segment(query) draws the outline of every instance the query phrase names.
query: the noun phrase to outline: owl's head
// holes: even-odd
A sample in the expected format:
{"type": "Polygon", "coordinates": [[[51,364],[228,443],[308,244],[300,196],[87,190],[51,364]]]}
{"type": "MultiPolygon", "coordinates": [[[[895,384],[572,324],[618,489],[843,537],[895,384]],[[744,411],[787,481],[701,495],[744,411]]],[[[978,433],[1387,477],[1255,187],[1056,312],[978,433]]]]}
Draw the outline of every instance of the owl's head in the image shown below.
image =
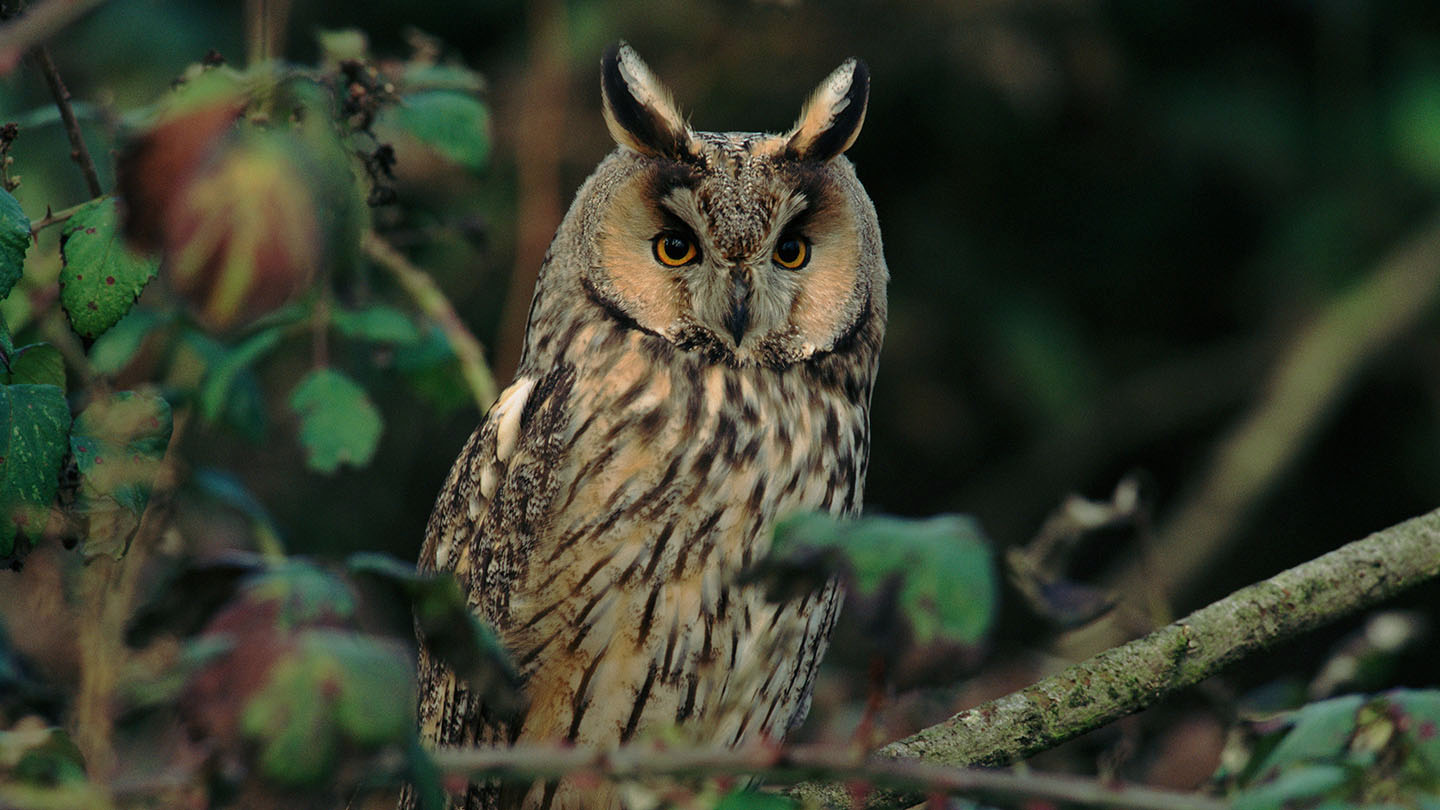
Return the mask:
{"type": "Polygon", "coordinates": [[[699,351],[727,364],[784,367],[847,348],[864,329],[867,343],[876,349],[885,318],[886,271],[874,209],[843,153],[854,143],[864,121],[870,80],[864,63],[852,59],[841,65],[814,92],[791,130],[783,134],[697,132],[691,129],[668,92],[631,48],[620,42],[602,59],[602,90],[605,121],[618,146],[581,191],[565,225],[582,260],[576,270],[583,294],[606,314],[628,327],[660,336],[683,351],[699,351]]]}

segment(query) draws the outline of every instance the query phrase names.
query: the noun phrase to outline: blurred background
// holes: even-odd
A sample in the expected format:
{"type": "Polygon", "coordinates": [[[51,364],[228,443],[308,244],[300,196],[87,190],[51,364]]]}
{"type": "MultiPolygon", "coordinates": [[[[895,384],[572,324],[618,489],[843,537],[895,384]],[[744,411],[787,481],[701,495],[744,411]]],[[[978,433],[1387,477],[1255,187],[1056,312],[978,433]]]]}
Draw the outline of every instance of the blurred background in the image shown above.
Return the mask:
{"type": "MultiPolygon", "coordinates": [[[[1135,473],[1147,507],[1139,530],[1103,532],[1076,547],[1070,572],[1135,602],[1106,621],[1063,635],[1009,593],[989,657],[966,656],[965,668],[990,664],[988,680],[933,700],[948,709],[1029,681],[1055,659],[1081,655],[1369,533],[1440,506],[1440,5],[1424,1],[1284,0],[1269,3],[1048,0],[753,2],[331,2],[296,0],[289,16],[287,57],[313,62],[319,29],[359,28],[376,56],[406,57],[419,43],[484,75],[493,137],[487,171],[468,174],[397,165],[408,220],[387,222],[396,242],[436,276],[483,344],[503,384],[514,363],[536,269],[573,192],[612,145],[599,115],[598,60],[607,43],[627,38],[665,81],[698,129],[783,130],[811,89],[848,55],[866,59],[873,75],[867,125],[849,155],[878,209],[891,276],[889,329],[875,399],[868,509],[901,515],[970,512],[1001,549],[1026,543],[1069,493],[1105,500],[1122,477],[1135,473]]],[[[462,401],[440,412],[380,377],[366,381],[382,405],[386,431],[374,465],[326,477],[305,471],[299,447],[280,429],[258,442],[221,431],[195,431],[188,453],[236,472],[270,513],[290,550],[328,554],[368,548],[414,559],[435,491],[478,415],[462,401]]],[[[245,38],[240,3],[113,0],[52,44],[74,96],[97,105],[95,139],[108,142],[104,113],[148,102],[210,49],[242,62],[245,38]]],[[[1243,665],[1225,683],[1234,692],[1315,675],[1340,639],[1364,626],[1364,616],[1243,665]]],[[[54,177],[37,170],[18,195],[33,217],[85,198],[57,125],[38,117],[22,148],[57,151],[54,177]]],[[[1,118],[49,108],[42,83],[23,69],[0,85],[1,118]]],[[[1413,645],[1394,658],[1384,685],[1440,682],[1440,661],[1413,645]]],[[[1430,586],[1403,599],[1420,629],[1440,619],[1440,588],[1430,586]]],[[[264,369],[270,379],[294,379],[300,359],[264,369]]],[[[1188,743],[1218,750],[1213,722],[1188,743]]],[[[1094,744],[1113,748],[1131,732],[1123,725],[1094,744]]],[[[272,422],[289,419],[278,396],[272,422]]]]}

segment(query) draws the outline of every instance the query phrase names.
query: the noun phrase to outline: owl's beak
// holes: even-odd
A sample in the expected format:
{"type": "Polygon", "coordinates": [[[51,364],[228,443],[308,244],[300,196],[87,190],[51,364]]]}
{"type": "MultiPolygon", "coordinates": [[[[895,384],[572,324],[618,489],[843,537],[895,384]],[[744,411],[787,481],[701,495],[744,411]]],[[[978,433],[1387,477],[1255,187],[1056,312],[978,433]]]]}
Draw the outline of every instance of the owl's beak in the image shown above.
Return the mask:
{"type": "Polygon", "coordinates": [[[735,345],[739,346],[748,327],[750,316],[749,306],[751,289],[749,275],[744,270],[737,268],[732,274],[731,307],[724,319],[724,324],[734,339],[735,345]]]}

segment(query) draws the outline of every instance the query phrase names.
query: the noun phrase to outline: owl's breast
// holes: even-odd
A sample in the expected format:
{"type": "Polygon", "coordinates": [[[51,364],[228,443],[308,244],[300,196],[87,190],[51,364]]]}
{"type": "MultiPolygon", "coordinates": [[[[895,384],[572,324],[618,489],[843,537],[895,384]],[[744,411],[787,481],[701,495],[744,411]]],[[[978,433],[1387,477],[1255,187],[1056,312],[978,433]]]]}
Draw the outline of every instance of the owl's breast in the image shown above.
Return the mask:
{"type": "Polygon", "coordinates": [[[858,509],[868,441],[865,404],[814,389],[801,374],[713,365],[677,351],[660,364],[640,333],[577,333],[572,410],[549,516],[510,598],[508,642],[528,676],[532,705],[521,738],[606,742],[677,723],[714,742],[734,743],[761,733],[779,737],[802,708],[839,601],[834,585],[786,605],[769,604],[757,588],[735,584],[735,575],[768,549],[774,521],[788,513],[816,509],[847,513],[858,509]]]}

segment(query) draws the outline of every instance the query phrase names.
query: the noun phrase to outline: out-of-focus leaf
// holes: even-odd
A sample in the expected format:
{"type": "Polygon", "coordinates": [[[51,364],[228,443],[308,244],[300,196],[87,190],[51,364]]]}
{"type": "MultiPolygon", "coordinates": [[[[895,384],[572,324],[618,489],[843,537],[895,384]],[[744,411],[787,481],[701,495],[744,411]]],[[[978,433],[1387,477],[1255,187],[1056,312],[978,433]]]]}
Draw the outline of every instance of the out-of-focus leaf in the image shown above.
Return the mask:
{"type": "Polygon", "coordinates": [[[1356,727],[1356,714],[1366,701],[1365,695],[1351,695],[1308,704],[1295,712],[1291,729],[1271,753],[1259,770],[1262,779],[1303,760],[1321,760],[1335,757],[1344,750],[1356,727]]]}
{"type": "Polygon", "coordinates": [[[144,341],[155,329],[168,323],[168,319],[153,311],[133,308],[91,345],[88,355],[92,366],[100,374],[117,374],[127,366],[141,347],[144,341]]]}
{"type": "Polygon", "coordinates": [[[1399,689],[1387,694],[1388,699],[1402,713],[1401,720],[1407,732],[1413,740],[1417,756],[1423,760],[1428,771],[1437,782],[1437,788],[1440,788],[1440,689],[1419,690],[1399,689]]]}
{"type": "Polygon", "coordinates": [[[123,224],[126,237],[141,250],[158,250],[166,244],[165,232],[177,206],[184,204],[179,200],[203,166],[229,142],[233,128],[249,100],[247,90],[234,70],[218,68],[197,71],[160,103],[153,121],[123,149],[117,161],[117,188],[123,204],[123,224]]]}
{"type": "Polygon", "coordinates": [[[66,377],[64,360],[58,349],[48,343],[39,343],[25,346],[14,350],[11,356],[10,372],[5,382],[9,384],[22,384],[53,385],[61,389],[62,393],[66,390],[66,377]]]}
{"type": "Polygon", "coordinates": [[[75,420],[70,437],[70,448],[82,478],[76,510],[86,516],[89,524],[85,546],[87,553],[123,555],[145,509],[154,479],[163,461],[173,427],[170,406],[163,397],[125,390],[94,400],[75,420]]]}
{"type": "Polygon", "coordinates": [[[253,134],[230,147],[186,186],[164,225],[165,250],[172,286],[190,302],[198,318],[211,329],[224,330],[273,310],[307,287],[320,265],[323,240],[312,184],[303,161],[296,153],[300,143],[285,132],[253,134]]]}
{"type": "Polygon", "coordinates": [[[5,367],[16,350],[7,322],[2,312],[0,312],[0,368],[5,367]]]}
{"type": "Polygon", "coordinates": [[[993,622],[998,592],[997,577],[988,541],[974,519],[954,514],[919,521],[880,516],[849,521],[822,514],[809,514],[790,518],[777,526],[772,557],[781,556],[794,549],[817,549],[839,554],[847,561],[856,585],[864,591],[875,591],[899,576],[898,601],[920,644],[943,638],[971,645],[981,641],[993,622]]]}
{"type": "Polygon", "coordinates": [[[276,603],[280,608],[276,618],[279,627],[292,628],[315,624],[328,624],[351,618],[357,609],[356,597],[349,585],[325,569],[304,560],[292,558],[276,564],[246,580],[242,586],[245,600],[256,603],[276,603]]]}
{"type": "Polygon", "coordinates": [[[1236,810],[1277,810],[1290,806],[1291,802],[1317,797],[1343,785],[1348,777],[1347,771],[1339,765],[1307,765],[1289,770],[1274,780],[1246,790],[1234,797],[1232,807],[1236,810]]]}
{"type": "Polygon", "coordinates": [[[83,755],[65,730],[57,728],[25,728],[0,732],[0,762],[14,764],[6,769],[6,781],[49,787],[81,784],[86,781],[83,755]]]}
{"type": "Polygon", "coordinates": [[[1440,72],[1433,69],[1418,69],[1405,72],[1404,80],[1390,102],[1389,119],[1389,138],[1391,150],[1400,163],[1416,175],[1432,183],[1440,182],[1440,72]]]}
{"type": "Polygon", "coordinates": [[[60,465],[68,448],[66,440],[71,421],[69,409],[62,391],[56,385],[0,385],[0,511],[0,560],[13,554],[16,531],[35,537],[44,528],[50,507],[58,490],[60,465]]]}
{"type": "Polygon", "coordinates": [[[395,366],[418,394],[441,414],[448,414],[463,408],[473,406],[472,394],[467,386],[458,360],[441,330],[432,324],[423,330],[418,344],[398,346],[395,353],[395,366]]]}
{"type": "Polygon", "coordinates": [[[489,113],[484,103],[471,94],[446,90],[430,90],[404,95],[398,105],[386,109],[381,120],[450,161],[472,171],[480,171],[487,165],[489,154],[489,113]]]}
{"type": "Polygon", "coordinates": [[[479,74],[462,66],[433,63],[412,62],[407,65],[400,80],[403,92],[412,93],[427,91],[447,90],[476,95],[485,89],[485,82],[479,74]]]}
{"type": "Polygon", "coordinates": [[[388,743],[404,744],[413,727],[412,701],[395,699],[395,695],[408,695],[414,688],[409,652],[400,644],[351,632],[315,629],[301,633],[291,653],[275,665],[267,685],[250,700],[241,717],[241,731],[258,745],[262,773],[274,782],[297,787],[320,785],[329,776],[342,741],[370,748],[388,743]]]}
{"type": "Polygon", "coordinates": [[[364,61],[368,51],[368,38],[363,31],[356,29],[325,29],[316,32],[316,39],[326,65],[337,65],[341,62],[349,60],[364,61]]]}
{"type": "Polygon", "coordinates": [[[353,574],[375,578],[392,586],[410,603],[421,641],[429,651],[469,683],[471,692],[485,702],[488,710],[500,716],[519,714],[525,704],[518,673],[502,643],[489,625],[480,620],[470,609],[457,581],[449,573],[435,574],[419,573],[414,566],[381,554],[361,553],[350,556],[348,567],[353,574]]]}
{"type": "Polygon", "coordinates": [[[13,196],[7,191],[0,189],[0,299],[5,298],[23,274],[24,258],[31,244],[30,222],[13,196]]]}
{"type": "Polygon", "coordinates": [[[782,794],[763,792],[745,789],[737,789],[729,792],[715,803],[714,810],[794,810],[802,806],[800,802],[782,794]]]}
{"type": "Polygon", "coordinates": [[[332,323],[338,331],[349,337],[380,343],[387,343],[399,345],[413,345],[420,341],[421,333],[409,316],[397,309],[383,304],[374,304],[358,310],[336,309],[332,314],[332,323]]]}
{"type": "Polygon", "coordinates": [[[338,371],[326,368],[311,371],[292,392],[290,405],[300,418],[300,440],[307,452],[307,463],[314,470],[334,473],[343,462],[359,467],[368,464],[378,444],[383,425],[381,415],[364,390],[349,377],[338,371]]]}
{"type": "Polygon", "coordinates": [[[183,561],[163,570],[149,597],[135,612],[125,630],[125,643],[142,648],[163,632],[185,637],[200,631],[218,609],[235,595],[244,581],[267,569],[267,562],[258,555],[238,552],[230,552],[216,557],[183,561]]]}
{"type": "Polygon", "coordinates": [[[60,276],[61,303],[76,333],[83,337],[93,339],[105,332],[129,312],[141,292],[158,271],[158,259],[132,253],[120,237],[116,200],[106,197],[88,203],[74,213],[65,223],[61,233],[61,252],[63,267],[60,276]]]}
{"type": "Polygon", "coordinates": [[[209,421],[216,421],[224,412],[230,400],[231,389],[237,377],[262,357],[278,346],[285,334],[283,328],[273,327],[252,335],[233,348],[226,351],[223,357],[206,373],[200,395],[201,414],[209,421]]]}

